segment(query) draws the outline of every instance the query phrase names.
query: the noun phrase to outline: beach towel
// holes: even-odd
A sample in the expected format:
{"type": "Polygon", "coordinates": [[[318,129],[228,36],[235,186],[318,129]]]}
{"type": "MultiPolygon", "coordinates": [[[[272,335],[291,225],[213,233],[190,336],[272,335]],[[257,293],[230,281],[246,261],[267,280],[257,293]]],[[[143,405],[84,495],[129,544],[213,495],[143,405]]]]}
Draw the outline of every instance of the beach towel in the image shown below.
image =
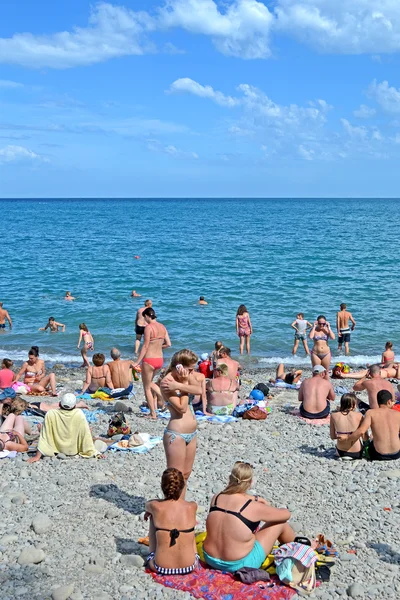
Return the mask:
{"type": "Polygon", "coordinates": [[[239,419],[231,415],[215,415],[209,416],[205,415],[202,411],[196,411],[195,414],[197,421],[201,422],[208,421],[206,422],[211,422],[223,424],[234,422],[235,422],[239,419]]]}
{"type": "MultiPolygon", "coordinates": [[[[116,442],[107,448],[110,451],[120,451],[124,452],[124,451],[136,453],[140,454],[141,453],[146,453],[148,452],[157,445],[162,442],[162,437],[152,437],[146,442],[142,446],[132,447],[126,447],[126,448],[118,446],[118,442],[116,442]]],[[[122,440],[123,439],[129,439],[130,436],[123,436],[122,440]]]]}
{"type": "Polygon", "coordinates": [[[294,409],[289,412],[289,414],[293,415],[298,417],[307,423],[313,425],[322,426],[320,425],[325,425],[330,423],[330,416],[329,414],[326,418],[320,419],[308,419],[301,416],[300,413],[299,409],[294,409]]]}
{"type": "Polygon", "coordinates": [[[166,587],[188,592],[194,597],[206,600],[289,600],[296,596],[296,592],[288,587],[281,585],[277,578],[273,577],[274,587],[267,587],[269,582],[264,582],[252,584],[245,584],[235,579],[233,574],[229,573],[224,573],[204,566],[200,563],[197,569],[188,575],[164,576],[151,572],[151,575],[156,582],[166,587]]]}
{"type": "Polygon", "coordinates": [[[90,431],[85,415],[81,409],[74,409],[70,411],[60,409],[47,412],[45,418],[41,431],[38,445],[38,449],[44,456],[53,456],[58,453],[62,453],[68,456],[79,455],[86,458],[92,457],[100,453],[95,449],[90,431]]]}
{"type": "Polygon", "coordinates": [[[82,409],[82,411],[88,423],[92,424],[93,423],[97,423],[98,419],[98,416],[102,414],[106,414],[106,411],[99,409],[92,411],[86,409],[82,409]]]}
{"type": "Polygon", "coordinates": [[[349,392],[349,390],[345,387],[339,385],[334,387],[334,391],[336,395],[342,395],[349,392]]]}
{"type": "Polygon", "coordinates": [[[267,384],[269,385],[276,388],[281,388],[294,389],[298,390],[300,388],[301,384],[301,382],[300,381],[295,384],[289,384],[285,382],[281,381],[279,381],[274,384],[270,382],[267,384]]]}

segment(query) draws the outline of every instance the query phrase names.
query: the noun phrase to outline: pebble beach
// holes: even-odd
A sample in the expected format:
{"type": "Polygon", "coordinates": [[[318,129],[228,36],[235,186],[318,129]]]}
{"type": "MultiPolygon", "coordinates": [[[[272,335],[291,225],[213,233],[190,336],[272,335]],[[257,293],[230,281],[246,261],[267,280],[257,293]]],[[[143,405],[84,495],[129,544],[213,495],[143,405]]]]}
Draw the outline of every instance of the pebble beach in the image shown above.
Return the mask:
{"type": "MultiPolygon", "coordinates": [[[[0,522],[0,584],[2,600],[26,599],[35,600],[124,600],[191,598],[189,594],[169,589],[156,584],[142,568],[148,549],[137,541],[147,534],[148,526],[143,520],[144,502],[161,494],[160,478],[165,466],[164,447],[160,444],[146,454],[107,451],[105,459],[45,458],[33,465],[26,464],[27,455],[20,454],[14,459],[0,461],[1,477],[2,518],[0,522]]],[[[400,506],[400,466],[395,463],[343,462],[335,458],[334,442],[329,438],[329,425],[313,426],[289,413],[298,406],[297,390],[272,389],[271,412],[265,421],[239,421],[223,425],[204,422],[199,423],[198,447],[193,472],[189,480],[187,498],[198,502],[198,531],[203,531],[211,496],[224,487],[233,463],[239,459],[254,464],[256,481],[253,492],[259,494],[278,507],[288,507],[292,514],[291,524],[298,534],[310,537],[322,533],[332,541],[339,554],[329,582],[321,584],[312,597],[328,600],[351,597],[395,600],[400,597],[400,542],[399,538],[400,506]]],[[[127,417],[132,430],[162,436],[164,421],[153,422],[142,416],[139,407],[143,400],[142,386],[140,381],[135,385],[136,399],[126,403],[132,410],[127,417]]],[[[61,392],[74,390],[82,386],[83,370],[55,366],[55,371],[61,392]]],[[[245,370],[240,395],[243,399],[256,383],[267,382],[274,372],[270,369],[245,370]]],[[[91,426],[94,435],[106,434],[109,414],[101,414],[91,426]]],[[[349,390],[355,382],[346,379],[345,385],[349,390]]],[[[99,408],[97,400],[91,400],[90,407],[99,408]]],[[[110,410],[110,403],[102,403],[101,407],[110,410]]]]}

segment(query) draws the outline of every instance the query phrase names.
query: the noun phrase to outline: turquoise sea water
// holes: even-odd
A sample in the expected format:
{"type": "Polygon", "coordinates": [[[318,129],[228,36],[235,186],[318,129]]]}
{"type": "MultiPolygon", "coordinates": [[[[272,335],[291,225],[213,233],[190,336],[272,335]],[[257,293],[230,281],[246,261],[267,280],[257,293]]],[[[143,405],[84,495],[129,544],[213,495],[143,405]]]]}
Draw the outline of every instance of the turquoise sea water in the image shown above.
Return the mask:
{"type": "Polygon", "coordinates": [[[358,324],[351,343],[353,364],[361,364],[379,357],[386,340],[393,340],[396,351],[400,342],[398,311],[400,285],[397,280],[397,242],[400,218],[400,201],[361,199],[233,199],[161,200],[1,200],[0,205],[2,219],[0,297],[14,321],[14,329],[0,335],[0,355],[22,360],[32,343],[40,346],[41,355],[48,360],[79,364],[78,324],[84,320],[95,338],[96,351],[109,352],[111,345],[118,345],[126,356],[132,355],[135,312],[145,298],[151,298],[159,319],[169,329],[174,351],[187,346],[198,352],[211,351],[216,339],[220,339],[238,353],[238,339],[235,333],[235,316],[238,305],[244,302],[250,311],[254,329],[251,364],[275,364],[280,357],[296,363],[306,362],[302,349],[294,362],[290,357],[293,335],[290,324],[298,311],[303,311],[310,322],[323,313],[333,325],[340,302],[346,302],[358,324]],[[51,334],[37,331],[51,315],[68,327],[65,334],[51,334]],[[67,289],[79,298],[71,304],[62,299],[67,289]],[[208,306],[200,308],[196,303],[201,294],[210,302],[208,306]],[[143,295],[133,300],[128,296],[133,288],[143,295]]]}

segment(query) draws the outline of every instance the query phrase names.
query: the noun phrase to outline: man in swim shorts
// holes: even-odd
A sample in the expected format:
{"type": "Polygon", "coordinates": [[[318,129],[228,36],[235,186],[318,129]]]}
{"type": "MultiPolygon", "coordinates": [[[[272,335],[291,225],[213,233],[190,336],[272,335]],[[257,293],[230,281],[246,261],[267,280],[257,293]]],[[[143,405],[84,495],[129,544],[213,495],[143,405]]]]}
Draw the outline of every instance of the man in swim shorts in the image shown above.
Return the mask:
{"type": "Polygon", "coordinates": [[[353,331],[355,327],[356,323],[351,313],[347,309],[346,304],[342,303],[340,306],[340,310],[337,314],[337,322],[338,344],[338,350],[341,352],[343,343],[345,344],[345,354],[347,355],[351,352],[349,347],[351,331],[353,331]],[[352,323],[351,329],[350,330],[349,321],[352,323]]]}
{"type": "Polygon", "coordinates": [[[321,365],[315,365],[312,370],[312,378],[305,379],[301,385],[298,398],[300,402],[300,414],[303,418],[312,419],[322,419],[327,417],[330,413],[330,401],[335,401],[335,393],[332,385],[327,378],[327,370],[321,365]]]}
{"type": "Polygon", "coordinates": [[[6,320],[8,321],[10,329],[12,328],[12,321],[7,310],[3,309],[3,304],[4,303],[0,302],[0,329],[5,329],[6,327],[6,320]]]}
{"type": "Polygon", "coordinates": [[[358,429],[349,435],[340,435],[337,439],[346,440],[353,442],[363,436],[370,428],[372,432],[373,439],[369,443],[367,449],[367,453],[370,460],[389,461],[400,459],[400,412],[392,410],[394,403],[392,394],[387,390],[380,390],[377,395],[377,400],[378,408],[369,410],[366,414],[358,429]]]}
{"type": "MultiPolygon", "coordinates": [[[[110,354],[113,361],[107,363],[110,370],[112,382],[113,382],[114,389],[122,389],[125,394],[123,395],[128,395],[132,389],[133,386],[132,381],[132,366],[133,364],[131,360],[121,360],[121,352],[116,348],[112,348],[110,354]]],[[[122,395],[122,392],[118,393],[122,395]]]]}
{"type": "Polygon", "coordinates": [[[135,324],[135,328],[136,338],[134,352],[136,356],[138,354],[141,341],[143,334],[144,336],[144,331],[147,324],[143,316],[143,311],[147,308],[152,308],[152,300],[148,299],[144,301],[144,306],[137,311],[136,315],[135,324]]]}

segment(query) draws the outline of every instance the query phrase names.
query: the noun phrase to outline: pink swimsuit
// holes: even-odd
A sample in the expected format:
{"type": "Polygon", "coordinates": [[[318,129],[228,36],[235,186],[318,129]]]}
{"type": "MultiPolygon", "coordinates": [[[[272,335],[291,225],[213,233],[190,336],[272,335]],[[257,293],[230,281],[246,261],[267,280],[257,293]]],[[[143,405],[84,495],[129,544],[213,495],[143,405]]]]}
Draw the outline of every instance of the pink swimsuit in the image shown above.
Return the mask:
{"type": "Polygon", "coordinates": [[[246,336],[250,336],[251,332],[250,327],[249,317],[246,315],[238,315],[238,336],[241,337],[246,336]]]}

